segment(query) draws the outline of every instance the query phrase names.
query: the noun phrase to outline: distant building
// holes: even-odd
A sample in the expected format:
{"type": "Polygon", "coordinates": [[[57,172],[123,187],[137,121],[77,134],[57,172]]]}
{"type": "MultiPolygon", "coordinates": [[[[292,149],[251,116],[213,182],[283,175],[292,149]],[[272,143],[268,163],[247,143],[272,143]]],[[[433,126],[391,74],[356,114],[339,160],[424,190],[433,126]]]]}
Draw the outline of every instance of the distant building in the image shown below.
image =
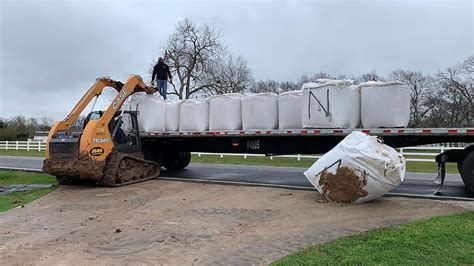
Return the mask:
{"type": "Polygon", "coordinates": [[[33,141],[39,141],[46,142],[47,140],[47,136],[48,138],[49,131],[35,131],[34,135],[33,136],[33,141]]]}

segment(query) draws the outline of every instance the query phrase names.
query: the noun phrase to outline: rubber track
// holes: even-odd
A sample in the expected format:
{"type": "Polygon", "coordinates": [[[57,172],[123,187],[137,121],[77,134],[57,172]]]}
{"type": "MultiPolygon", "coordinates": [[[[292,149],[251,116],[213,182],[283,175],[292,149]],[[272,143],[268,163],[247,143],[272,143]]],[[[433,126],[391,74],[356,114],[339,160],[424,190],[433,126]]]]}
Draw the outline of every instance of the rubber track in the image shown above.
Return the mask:
{"type": "MultiPolygon", "coordinates": [[[[160,165],[155,162],[146,160],[129,155],[120,153],[111,153],[107,159],[107,162],[104,171],[104,177],[100,183],[103,186],[118,187],[140,182],[146,181],[158,177],[160,173],[160,165]],[[121,183],[116,182],[117,174],[120,169],[120,163],[124,160],[131,160],[136,162],[140,164],[150,164],[156,167],[156,171],[153,175],[138,179],[132,179],[129,181],[121,183]]],[[[137,173],[137,176],[141,176],[141,174],[137,173]]]]}

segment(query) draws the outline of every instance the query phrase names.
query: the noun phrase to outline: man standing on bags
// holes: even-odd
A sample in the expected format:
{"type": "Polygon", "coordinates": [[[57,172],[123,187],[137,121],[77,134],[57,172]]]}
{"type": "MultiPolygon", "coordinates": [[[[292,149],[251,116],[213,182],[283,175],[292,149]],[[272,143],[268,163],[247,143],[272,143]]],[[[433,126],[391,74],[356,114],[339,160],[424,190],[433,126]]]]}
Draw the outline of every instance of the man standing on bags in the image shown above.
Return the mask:
{"type": "Polygon", "coordinates": [[[168,65],[164,63],[164,61],[162,57],[158,58],[158,63],[154,66],[151,83],[153,86],[155,78],[156,75],[157,87],[158,89],[163,98],[166,100],[167,96],[167,85],[168,79],[169,79],[171,83],[172,77],[172,76],[168,65]]]}

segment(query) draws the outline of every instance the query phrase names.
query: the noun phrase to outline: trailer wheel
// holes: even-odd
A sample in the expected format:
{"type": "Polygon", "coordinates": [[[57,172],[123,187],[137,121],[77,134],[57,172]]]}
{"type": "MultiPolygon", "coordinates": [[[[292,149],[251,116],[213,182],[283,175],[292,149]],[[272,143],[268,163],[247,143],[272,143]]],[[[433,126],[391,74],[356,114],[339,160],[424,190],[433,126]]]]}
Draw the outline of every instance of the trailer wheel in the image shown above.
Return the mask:
{"type": "Polygon", "coordinates": [[[467,189],[474,193],[474,150],[471,150],[467,155],[459,166],[459,171],[463,180],[464,183],[467,189]]]}
{"type": "Polygon", "coordinates": [[[179,170],[183,169],[188,166],[191,160],[191,153],[189,152],[177,152],[173,153],[166,153],[164,157],[162,162],[164,167],[168,170],[179,170]]]}

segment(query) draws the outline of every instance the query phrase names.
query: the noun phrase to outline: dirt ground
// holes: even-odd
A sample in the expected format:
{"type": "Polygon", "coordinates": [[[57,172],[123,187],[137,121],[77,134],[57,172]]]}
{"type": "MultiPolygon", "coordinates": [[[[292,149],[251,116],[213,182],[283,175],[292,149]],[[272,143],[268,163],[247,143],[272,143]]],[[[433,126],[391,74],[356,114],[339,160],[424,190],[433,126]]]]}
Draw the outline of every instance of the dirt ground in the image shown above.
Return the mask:
{"type": "Polygon", "coordinates": [[[397,198],[382,198],[370,203],[358,205],[330,203],[318,203],[320,196],[317,192],[255,187],[231,186],[154,180],[119,188],[61,187],[49,195],[21,208],[14,209],[0,214],[0,260],[2,265],[19,264],[163,264],[171,265],[204,264],[266,264],[284,256],[299,248],[376,228],[439,215],[474,210],[474,203],[397,198]]]}

